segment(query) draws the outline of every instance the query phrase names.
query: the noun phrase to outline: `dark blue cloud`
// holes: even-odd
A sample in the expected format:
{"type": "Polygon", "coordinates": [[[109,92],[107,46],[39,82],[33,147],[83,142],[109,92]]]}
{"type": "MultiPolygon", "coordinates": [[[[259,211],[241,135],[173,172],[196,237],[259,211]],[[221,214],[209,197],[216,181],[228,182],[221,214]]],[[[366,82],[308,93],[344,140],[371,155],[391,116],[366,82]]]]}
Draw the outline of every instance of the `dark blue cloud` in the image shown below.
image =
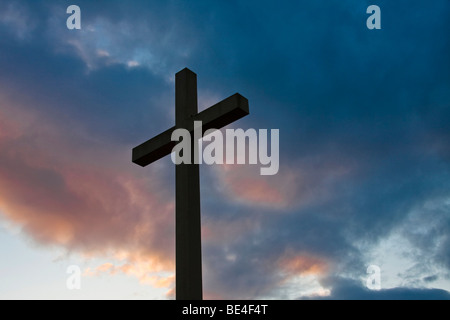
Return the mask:
{"type": "Polygon", "coordinates": [[[106,65],[104,60],[99,62],[105,64],[97,69],[88,71],[84,62],[79,58],[73,55],[59,55],[52,52],[51,45],[44,38],[42,43],[38,41],[31,43],[16,43],[7,38],[1,40],[3,53],[0,58],[3,76],[0,80],[3,88],[7,90],[18,99],[23,99],[34,109],[47,114],[49,118],[80,124],[79,131],[87,131],[94,135],[118,142],[136,143],[148,130],[148,134],[155,134],[160,130],[164,129],[161,124],[166,118],[167,110],[171,105],[161,105],[154,102],[162,99],[161,91],[166,92],[171,97],[171,87],[144,68],[139,67],[131,69],[122,64],[115,63],[106,65]]]}
{"type": "MultiPolygon", "coordinates": [[[[223,294],[231,292],[237,297],[257,297],[279,285],[280,277],[274,270],[280,254],[288,250],[313,252],[328,259],[337,273],[343,269],[356,275],[364,268],[366,258],[360,247],[370,248],[392,232],[401,232],[417,250],[415,258],[419,262],[425,257],[448,272],[450,268],[449,206],[444,206],[431,216],[439,223],[422,235],[402,229],[414,211],[422,211],[417,223],[428,221],[430,211],[423,208],[426,203],[448,199],[450,187],[450,82],[449,1],[438,0],[425,4],[421,1],[376,1],[382,10],[382,30],[370,31],[365,27],[366,9],[370,1],[311,1],[286,5],[265,1],[226,2],[196,1],[135,1],[132,5],[121,1],[79,1],[84,27],[96,26],[101,37],[86,41],[87,35],[65,31],[65,3],[24,2],[21,7],[30,17],[29,35],[23,39],[14,34],[14,24],[0,23],[0,85],[19,99],[55,119],[77,125],[95,138],[122,144],[125,151],[173,124],[173,81],[166,81],[177,71],[187,66],[197,72],[200,92],[212,92],[223,98],[237,91],[249,98],[251,115],[239,121],[240,127],[279,128],[281,139],[281,171],[290,166],[305,174],[295,185],[309,184],[300,191],[327,189],[333,195],[317,199],[307,206],[294,205],[280,215],[276,209],[243,206],[232,201],[215,188],[216,180],[204,169],[204,219],[213,223],[235,223],[244,217],[253,219],[265,232],[249,230],[247,236],[230,240],[222,246],[205,244],[206,290],[223,294]],[[125,62],[139,52],[152,52],[152,57],[145,57],[138,68],[129,68],[125,62]],[[77,41],[86,51],[87,58],[68,43],[67,38],[77,41]],[[341,177],[331,177],[330,167],[348,170],[341,177]],[[109,50],[109,58],[95,55],[100,50],[109,50]],[[226,260],[228,252],[236,254],[236,260],[226,260]]],[[[401,288],[370,292],[350,281],[330,281],[333,298],[404,299],[435,297],[448,298],[448,293],[437,290],[401,288]]],[[[0,8],[5,9],[11,2],[5,1],[0,8]]],[[[199,95],[200,103],[209,98],[199,95]]]]}
{"type": "Polygon", "coordinates": [[[331,292],[330,296],[326,297],[326,299],[335,300],[450,300],[450,293],[447,291],[439,289],[415,288],[409,288],[401,287],[389,289],[375,290],[371,290],[362,286],[361,284],[351,279],[339,278],[335,278],[331,279],[327,279],[324,283],[332,283],[333,290],[331,292]]]}

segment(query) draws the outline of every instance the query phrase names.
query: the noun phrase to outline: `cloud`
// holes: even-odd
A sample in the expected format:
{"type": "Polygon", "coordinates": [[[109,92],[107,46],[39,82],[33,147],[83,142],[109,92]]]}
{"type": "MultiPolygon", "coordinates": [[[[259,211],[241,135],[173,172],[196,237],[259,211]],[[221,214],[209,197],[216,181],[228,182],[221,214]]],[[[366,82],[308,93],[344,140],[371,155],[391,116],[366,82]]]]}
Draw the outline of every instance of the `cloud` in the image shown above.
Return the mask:
{"type": "Polygon", "coordinates": [[[296,192],[295,184],[297,179],[295,172],[280,174],[273,177],[261,176],[259,172],[260,168],[256,165],[219,165],[216,170],[219,184],[229,195],[230,200],[254,206],[271,207],[281,209],[287,207],[293,203],[296,192]]]}
{"type": "MultiPolygon", "coordinates": [[[[410,252],[410,256],[414,257],[417,263],[412,271],[423,274],[433,273],[433,269],[437,267],[442,268],[447,271],[443,276],[449,276],[450,264],[450,254],[446,248],[450,241],[450,218],[449,214],[450,208],[450,199],[445,192],[443,196],[438,194],[433,198],[431,198],[413,211],[403,225],[399,227],[398,233],[402,235],[413,247],[415,250],[410,252]]],[[[437,278],[437,274],[425,277],[424,281],[431,281],[437,278]]]]}
{"type": "Polygon", "coordinates": [[[322,259],[318,257],[312,256],[308,254],[300,254],[292,255],[293,254],[282,257],[279,262],[281,269],[288,273],[292,275],[321,275],[326,274],[328,268],[328,264],[322,259]]]}
{"type": "Polygon", "coordinates": [[[43,36],[49,41],[56,52],[79,57],[89,71],[101,68],[104,62],[127,65],[132,61],[163,77],[179,71],[184,65],[174,68],[175,64],[179,64],[178,60],[190,60],[192,52],[196,50],[197,42],[196,32],[191,24],[187,22],[183,12],[176,6],[155,2],[136,2],[131,6],[115,1],[93,3],[89,1],[80,1],[76,4],[82,9],[81,29],[71,32],[65,29],[65,20],[68,16],[65,12],[66,4],[56,4],[48,5],[47,12],[42,15],[48,26],[43,36]],[[96,55],[100,52],[108,52],[107,58],[103,56],[96,55]],[[173,50],[175,46],[179,46],[179,50],[173,50]]]}
{"type": "Polygon", "coordinates": [[[439,289],[417,288],[411,288],[399,287],[390,289],[370,290],[364,287],[356,281],[344,278],[328,278],[328,279],[321,281],[332,288],[330,296],[329,296],[324,299],[339,300],[450,300],[450,294],[448,291],[439,289]]]}
{"type": "Polygon", "coordinates": [[[149,171],[149,177],[145,178],[133,167],[129,158],[131,148],[124,146],[114,149],[109,145],[89,138],[60,124],[52,123],[38,112],[29,110],[2,96],[0,145],[2,150],[0,157],[0,207],[6,217],[21,227],[24,234],[43,245],[59,246],[86,256],[120,257],[125,262],[120,268],[124,273],[137,276],[141,281],[158,285],[164,283],[153,273],[162,272],[173,272],[174,205],[170,193],[160,188],[165,185],[156,171],[149,171]]]}
{"type": "Polygon", "coordinates": [[[167,273],[163,276],[157,274],[158,271],[164,271],[165,267],[163,266],[155,265],[155,261],[138,259],[130,259],[134,262],[127,262],[117,265],[110,262],[102,264],[93,269],[91,268],[84,269],[83,275],[90,276],[100,276],[104,274],[115,275],[120,273],[137,278],[142,285],[150,285],[156,288],[167,288],[168,290],[166,296],[171,297],[175,282],[175,275],[172,273],[167,273]]]}
{"type": "Polygon", "coordinates": [[[22,41],[30,40],[31,34],[37,26],[37,20],[28,7],[23,5],[16,2],[3,2],[0,5],[0,25],[4,25],[8,30],[9,33],[14,35],[18,39],[22,41]]]}
{"type": "Polygon", "coordinates": [[[275,209],[279,212],[282,210],[304,207],[318,202],[322,202],[332,197],[333,187],[339,181],[348,177],[355,170],[348,165],[350,164],[330,161],[317,161],[313,163],[308,160],[296,159],[289,159],[287,154],[283,153],[279,172],[273,176],[264,176],[260,175],[260,165],[223,165],[217,166],[214,170],[216,174],[219,189],[227,193],[232,200],[238,203],[275,209]]]}

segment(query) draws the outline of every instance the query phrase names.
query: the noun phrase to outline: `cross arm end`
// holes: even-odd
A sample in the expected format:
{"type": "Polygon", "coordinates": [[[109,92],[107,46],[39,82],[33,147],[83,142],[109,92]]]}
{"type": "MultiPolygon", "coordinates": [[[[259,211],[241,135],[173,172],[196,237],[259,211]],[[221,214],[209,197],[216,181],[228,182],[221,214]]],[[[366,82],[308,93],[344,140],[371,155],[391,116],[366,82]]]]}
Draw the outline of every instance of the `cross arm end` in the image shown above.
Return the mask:
{"type": "Polygon", "coordinates": [[[144,167],[150,164],[171,153],[173,148],[177,142],[171,140],[172,131],[176,130],[174,126],[151,139],[132,149],[132,162],[141,166],[144,167]]]}

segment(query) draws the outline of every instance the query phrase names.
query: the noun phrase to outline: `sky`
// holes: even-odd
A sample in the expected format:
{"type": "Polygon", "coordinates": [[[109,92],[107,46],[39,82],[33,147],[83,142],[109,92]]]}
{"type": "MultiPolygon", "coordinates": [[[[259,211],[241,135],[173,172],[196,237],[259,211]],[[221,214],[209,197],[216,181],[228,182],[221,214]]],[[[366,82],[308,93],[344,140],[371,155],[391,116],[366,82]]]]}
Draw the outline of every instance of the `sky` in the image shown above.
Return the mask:
{"type": "Polygon", "coordinates": [[[1,0],[0,11],[0,299],[173,299],[175,274],[174,165],[168,156],[142,169],[130,161],[132,148],[174,125],[174,74],[186,67],[197,73],[199,110],[203,110],[238,91],[249,100],[250,114],[226,128],[280,129],[280,170],[275,176],[261,176],[256,165],[201,165],[203,284],[205,299],[450,299],[450,58],[450,1],[386,0],[297,1],[288,3],[269,1],[23,1],[1,0]],[[367,6],[374,4],[381,8],[381,30],[367,29],[367,6]],[[81,8],[81,29],[67,29],[67,6],[74,4],[81,8]],[[80,289],[68,290],[68,268],[74,265],[81,269],[80,289]],[[380,267],[380,290],[367,287],[369,265],[380,267]]]}

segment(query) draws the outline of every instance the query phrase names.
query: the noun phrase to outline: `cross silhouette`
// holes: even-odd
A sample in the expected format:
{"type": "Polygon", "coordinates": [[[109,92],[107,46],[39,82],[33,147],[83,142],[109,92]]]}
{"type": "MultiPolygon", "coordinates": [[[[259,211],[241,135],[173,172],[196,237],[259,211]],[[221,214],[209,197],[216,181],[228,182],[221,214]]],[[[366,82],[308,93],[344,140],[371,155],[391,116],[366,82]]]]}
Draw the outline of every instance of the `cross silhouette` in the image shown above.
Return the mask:
{"type": "Polygon", "coordinates": [[[248,100],[237,93],[203,111],[198,114],[197,95],[197,77],[195,73],[186,68],[176,73],[175,81],[175,126],[136,147],[132,151],[132,162],[144,167],[157,160],[171,153],[177,142],[171,140],[172,132],[179,128],[187,129],[191,134],[191,164],[183,163],[176,165],[176,280],[176,300],[202,300],[202,288],[201,230],[199,165],[194,163],[194,159],[197,141],[193,140],[194,121],[202,121],[202,134],[209,129],[219,129],[249,114],[248,100]]]}

